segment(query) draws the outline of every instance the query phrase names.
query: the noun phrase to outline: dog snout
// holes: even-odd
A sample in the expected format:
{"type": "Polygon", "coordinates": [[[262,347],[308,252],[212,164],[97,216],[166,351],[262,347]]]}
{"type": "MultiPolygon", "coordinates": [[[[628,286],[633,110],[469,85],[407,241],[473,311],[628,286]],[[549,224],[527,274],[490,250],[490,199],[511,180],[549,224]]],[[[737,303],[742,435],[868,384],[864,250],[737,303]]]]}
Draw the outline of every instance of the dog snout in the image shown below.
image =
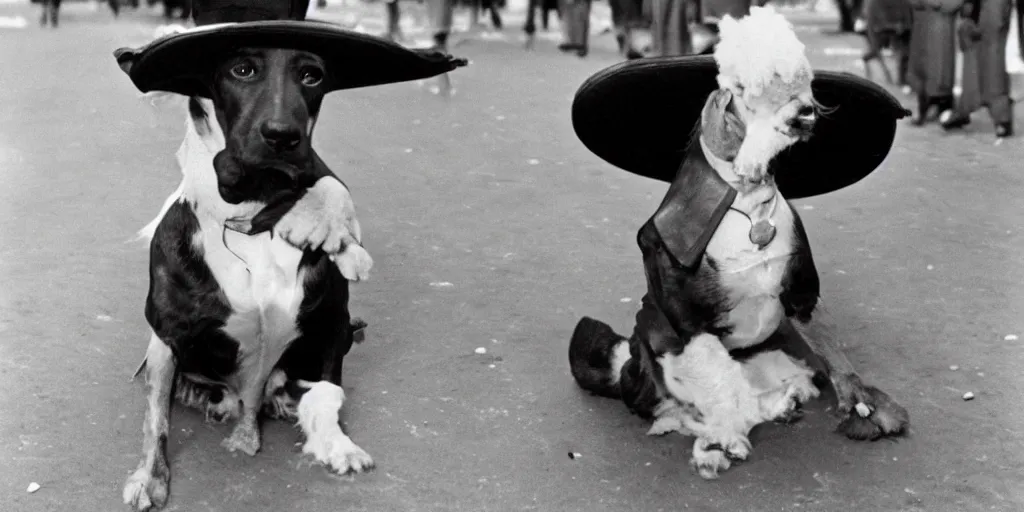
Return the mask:
{"type": "Polygon", "coordinates": [[[265,121],[260,128],[260,133],[266,144],[276,151],[289,151],[297,148],[301,142],[302,132],[300,128],[296,126],[281,122],[273,121],[265,121]]]}

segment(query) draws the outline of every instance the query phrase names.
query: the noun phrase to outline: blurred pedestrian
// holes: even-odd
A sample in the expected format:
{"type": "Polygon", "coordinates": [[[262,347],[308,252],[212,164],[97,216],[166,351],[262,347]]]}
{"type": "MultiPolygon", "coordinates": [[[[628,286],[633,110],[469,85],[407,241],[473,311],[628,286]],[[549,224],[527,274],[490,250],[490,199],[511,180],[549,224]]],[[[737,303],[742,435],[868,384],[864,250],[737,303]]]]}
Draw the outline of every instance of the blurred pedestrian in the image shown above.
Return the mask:
{"type": "Polygon", "coordinates": [[[864,5],[865,36],[869,46],[863,57],[866,73],[870,79],[870,61],[879,60],[888,83],[892,83],[893,79],[883,59],[882,52],[883,48],[891,48],[897,60],[897,72],[896,83],[900,86],[906,85],[907,81],[912,20],[912,10],[908,0],[866,0],[864,5]]]}
{"type": "Polygon", "coordinates": [[[400,25],[400,19],[401,15],[400,10],[399,0],[386,0],[384,1],[387,30],[385,37],[393,41],[398,41],[402,39],[402,35],[400,25]]]}
{"type": "Polygon", "coordinates": [[[59,12],[61,0],[33,0],[33,3],[38,3],[42,4],[42,11],[40,23],[42,27],[46,27],[48,23],[52,28],[57,28],[59,21],[59,12]]]}
{"type": "Polygon", "coordinates": [[[560,26],[562,30],[562,43],[557,47],[564,52],[574,52],[580,57],[585,57],[589,51],[590,14],[591,0],[559,0],[560,10],[560,26]]]}
{"type": "Polygon", "coordinates": [[[453,26],[454,0],[426,0],[428,13],[433,33],[434,49],[447,53],[448,49],[448,40],[453,26]]]}
{"type": "Polygon", "coordinates": [[[633,30],[640,28],[649,28],[649,23],[646,23],[644,12],[644,0],[609,0],[614,31],[620,54],[627,59],[634,59],[643,57],[642,53],[637,50],[633,43],[633,30]]]}
{"type": "Polygon", "coordinates": [[[918,109],[912,121],[915,126],[923,125],[928,119],[932,107],[937,107],[938,113],[953,107],[953,89],[955,77],[956,32],[955,28],[956,18],[963,4],[963,0],[910,0],[913,13],[910,46],[908,82],[917,96],[918,109]]]}
{"type": "Polygon", "coordinates": [[[994,123],[996,136],[1001,138],[1013,135],[1013,102],[1010,97],[1010,81],[1006,66],[1006,48],[1012,13],[1011,0],[965,0],[958,40],[963,54],[962,93],[955,109],[943,113],[941,120],[942,128],[950,130],[969,125],[971,113],[986,106],[994,123]]]}
{"type": "MultiPolygon", "coordinates": [[[[676,56],[693,54],[692,40],[689,28],[688,5],[692,0],[650,0],[652,56],[676,56]]],[[[749,12],[749,1],[747,3],[749,12]]]]}

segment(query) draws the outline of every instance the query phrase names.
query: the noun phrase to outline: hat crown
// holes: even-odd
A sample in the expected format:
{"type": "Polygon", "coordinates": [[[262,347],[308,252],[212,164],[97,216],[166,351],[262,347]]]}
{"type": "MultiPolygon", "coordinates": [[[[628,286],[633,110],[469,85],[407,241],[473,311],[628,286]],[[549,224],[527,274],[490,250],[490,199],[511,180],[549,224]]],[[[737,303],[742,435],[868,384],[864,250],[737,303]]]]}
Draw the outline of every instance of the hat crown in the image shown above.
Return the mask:
{"type": "Polygon", "coordinates": [[[192,16],[197,26],[225,23],[231,23],[276,20],[304,20],[310,0],[192,0],[192,16]]]}

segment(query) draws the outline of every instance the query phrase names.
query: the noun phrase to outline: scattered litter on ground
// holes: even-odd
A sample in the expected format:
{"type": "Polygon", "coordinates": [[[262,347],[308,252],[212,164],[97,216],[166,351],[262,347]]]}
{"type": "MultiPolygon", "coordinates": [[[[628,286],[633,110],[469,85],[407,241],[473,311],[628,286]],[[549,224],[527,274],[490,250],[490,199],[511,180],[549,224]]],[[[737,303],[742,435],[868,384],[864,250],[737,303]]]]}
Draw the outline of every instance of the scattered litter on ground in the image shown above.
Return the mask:
{"type": "Polygon", "coordinates": [[[430,286],[435,287],[451,287],[454,285],[450,282],[444,281],[440,281],[438,282],[432,282],[431,281],[430,286]]]}
{"type": "Polygon", "coordinates": [[[28,485],[27,489],[27,493],[34,493],[39,490],[41,486],[37,483],[36,482],[32,482],[28,485]]]}
{"type": "Polygon", "coordinates": [[[964,401],[968,401],[973,400],[975,396],[973,392],[965,392],[962,397],[964,401]]]}
{"type": "Polygon", "coordinates": [[[926,266],[927,271],[928,270],[933,270],[934,268],[934,266],[930,264],[926,266]]]}
{"type": "Polygon", "coordinates": [[[861,417],[866,418],[871,414],[870,408],[862,402],[858,402],[855,406],[856,411],[861,417]]]}
{"type": "Polygon", "coordinates": [[[568,452],[568,457],[573,460],[575,460],[581,457],[581,454],[577,452],[568,452]]]}
{"type": "Polygon", "coordinates": [[[102,315],[97,315],[96,319],[102,321],[108,322],[112,320],[112,317],[108,315],[104,315],[100,314],[102,315]]]}
{"type": "Polygon", "coordinates": [[[503,121],[505,118],[505,116],[501,115],[499,115],[494,118],[499,121],[503,121]]]}
{"type": "Polygon", "coordinates": [[[495,364],[494,364],[489,364],[488,367],[492,369],[497,367],[496,366],[495,364]]]}
{"type": "Polygon", "coordinates": [[[651,462],[647,462],[646,461],[645,466],[651,466],[652,463],[651,462]]]}
{"type": "Polygon", "coordinates": [[[413,151],[413,149],[411,148],[407,148],[403,151],[406,153],[412,153],[413,151]]]}
{"type": "Polygon", "coordinates": [[[985,376],[984,372],[977,372],[977,374],[975,374],[979,377],[983,377],[985,376]]]}
{"type": "Polygon", "coordinates": [[[479,347],[475,349],[475,353],[478,354],[483,355],[481,354],[486,354],[487,350],[485,347],[479,347]]]}
{"type": "Polygon", "coordinates": [[[949,368],[951,371],[955,371],[959,370],[959,366],[957,365],[950,365],[949,368]]]}
{"type": "Polygon", "coordinates": [[[1006,341],[1014,341],[1018,340],[1018,336],[1015,334],[1009,334],[1004,337],[1005,342],[1006,341]]]}
{"type": "Polygon", "coordinates": [[[527,161],[527,163],[530,165],[537,165],[541,162],[538,159],[532,158],[527,161]]]}
{"type": "Polygon", "coordinates": [[[633,300],[629,297],[624,297],[620,299],[621,304],[622,303],[628,303],[632,301],[633,300]]]}

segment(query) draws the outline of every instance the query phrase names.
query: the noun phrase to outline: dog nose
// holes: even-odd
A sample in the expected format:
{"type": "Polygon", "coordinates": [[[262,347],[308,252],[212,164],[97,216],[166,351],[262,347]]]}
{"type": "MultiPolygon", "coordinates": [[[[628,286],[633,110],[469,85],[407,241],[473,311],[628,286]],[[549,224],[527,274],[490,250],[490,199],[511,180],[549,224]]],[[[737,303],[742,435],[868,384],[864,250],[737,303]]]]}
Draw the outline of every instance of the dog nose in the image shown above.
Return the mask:
{"type": "Polygon", "coordinates": [[[816,119],[816,114],[814,108],[810,106],[805,106],[800,108],[797,114],[797,121],[801,123],[806,125],[813,124],[816,119]]]}
{"type": "Polygon", "coordinates": [[[301,130],[294,126],[284,123],[273,121],[266,121],[260,128],[260,132],[265,142],[274,150],[279,151],[293,150],[298,146],[301,140],[301,130]]]}

